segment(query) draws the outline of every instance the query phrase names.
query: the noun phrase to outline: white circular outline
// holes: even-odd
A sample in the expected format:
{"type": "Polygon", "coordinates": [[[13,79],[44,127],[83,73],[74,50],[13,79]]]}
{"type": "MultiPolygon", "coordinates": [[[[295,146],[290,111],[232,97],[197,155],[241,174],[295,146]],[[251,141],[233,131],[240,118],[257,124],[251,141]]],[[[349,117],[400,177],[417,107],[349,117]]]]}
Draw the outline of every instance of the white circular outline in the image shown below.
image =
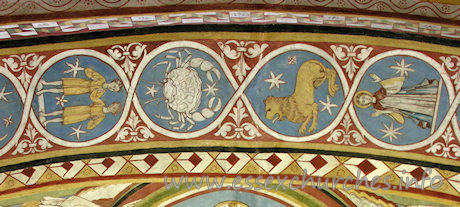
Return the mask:
{"type": "MultiPolygon", "coordinates": [[[[452,118],[452,121],[453,129],[459,143],[460,143],[460,129],[457,119],[459,118],[456,116],[459,116],[455,114],[452,118]]],[[[460,96],[458,93],[457,96],[460,96]]]]}
{"type": "Polygon", "coordinates": [[[5,145],[0,150],[0,156],[4,154],[10,150],[18,141],[21,136],[23,131],[24,131],[27,121],[28,114],[30,109],[30,107],[25,107],[26,95],[25,91],[23,87],[20,83],[18,79],[8,70],[5,68],[4,70],[0,70],[0,74],[4,75],[6,79],[7,79],[12,83],[16,90],[23,104],[22,106],[23,108],[22,117],[21,115],[20,123],[17,128],[15,133],[5,145]]]}
{"type": "MultiPolygon", "coordinates": [[[[204,45],[193,41],[175,41],[166,43],[156,48],[146,55],[144,57],[140,63],[132,79],[130,88],[135,89],[143,72],[152,59],[153,59],[161,53],[171,49],[181,47],[197,49],[211,56],[222,68],[221,68],[234,90],[239,87],[232,75],[224,59],[211,49],[204,45]]],[[[133,94],[133,104],[142,120],[147,124],[147,126],[157,132],[175,139],[187,139],[196,138],[212,131],[221,123],[230,111],[232,107],[235,103],[238,97],[236,97],[234,93],[227,103],[226,103],[219,116],[207,126],[199,130],[191,132],[177,132],[166,129],[154,123],[148,116],[143,109],[137,97],[137,95],[133,94]]]]}
{"type": "Polygon", "coordinates": [[[433,67],[439,74],[443,81],[446,86],[449,101],[451,104],[450,108],[438,128],[433,134],[426,138],[422,141],[416,143],[405,145],[395,145],[391,144],[381,141],[377,138],[370,134],[363,126],[360,122],[352,103],[349,106],[349,111],[350,115],[358,129],[361,133],[374,144],[378,146],[383,148],[388,149],[399,151],[406,151],[420,148],[425,146],[431,143],[442,135],[442,134],[450,121],[449,117],[453,118],[451,113],[456,111],[451,109],[456,103],[454,101],[455,92],[453,91],[453,87],[448,76],[447,72],[443,70],[440,64],[430,57],[422,53],[416,51],[408,50],[398,49],[381,53],[371,58],[363,64],[361,68],[356,75],[354,82],[351,88],[351,91],[357,91],[360,82],[364,75],[370,68],[374,64],[381,59],[393,56],[407,56],[415,58],[423,61],[427,63],[433,67]]]}
{"type": "MultiPolygon", "coordinates": [[[[55,55],[49,59],[38,69],[31,82],[27,96],[25,106],[29,106],[28,108],[32,107],[31,103],[34,97],[35,90],[36,86],[44,73],[54,64],[68,57],[81,55],[84,56],[94,57],[107,64],[115,71],[120,79],[124,85],[125,89],[128,89],[129,85],[128,86],[129,81],[124,72],[122,68],[111,58],[104,54],[94,50],[86,49],[76,49],[74,50],[68,50],[61,53],[55,55]]],[[[33,110],[30,110],[30,115],[31,121],[37,130],[46,138],[56,144],[67,147],[85,147],[97,144],[111,137],[124,123],[128,115],[129,110],[130,106],[129,101],[130,99],[131,101],[130,94],[131,89],[127,90],[127,94],[125,106],[121,115],[118,121],[110,130],[106,132],[102,135],[94,138],[85,142],[75,142],[67,141],[61,138],[57,137],[46,131],[41,124],[37,119],[33,110]]]]}
{"type": "MultiPolygon", "coordinates": [[[[286,45],[271,52],[259,61],[240,87],[246,89],[247,87],[256,75],[265,65],[267,63],[279,55],[287,52],[297,50],[309,52],[319,56],[325,60],[332,65],[337,72],[343,91],[344,97],[347,97],[349,93],[349,89],[345,75],[342,70],[340,66],[335,59],[323,50],[317,47],[311,45],[300,43],[295,44],[286,45]]],[[[303,136],[291,136],[282,134],[275,131],[270,128],[262,121],[253,108],[246,96],[242,97],[243,101],[247,107],[249,113],[256,124],[264,131],[274,137],[281,140],[291,142],[302,142],[314,140],[320,138],[328,133],[338,125],[341,121],[347,110],[346,104],[346,98],[340,110],[337,114],[335,119],[327,126],[315,134],[303,136]]]]}

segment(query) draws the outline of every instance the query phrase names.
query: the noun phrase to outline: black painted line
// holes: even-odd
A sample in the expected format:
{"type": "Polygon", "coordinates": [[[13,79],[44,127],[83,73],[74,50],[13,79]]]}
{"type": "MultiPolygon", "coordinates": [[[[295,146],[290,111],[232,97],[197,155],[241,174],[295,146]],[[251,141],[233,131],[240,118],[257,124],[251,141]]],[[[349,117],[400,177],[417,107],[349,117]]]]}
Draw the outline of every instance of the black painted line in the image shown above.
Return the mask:
{"type": "Polygon", "coordinates": [[[167,148],[162,148],[140,149],[121,151],[105,152],[71,155],[48,158],[4,166],[0,167],[0,173],[32,167],[41,165],[64,162],[77,160],[101,158],[117,156],[132,155],[140,154],[167,153],[192,152],[232,152],[255,153],[268,153],[272,152],[277,153],[303,153],[327,155],[353,157],[373,159],[377,160],[394,162],[404,164],[408,164],[445,170],[460,173],[460,166],[442,164],[425,161],[379,155],[371,155],[363,153],[352,152],[334,151],[311,149],[276,148],[252,148],[232,147],[212,146],[210,147],[189,147],[167,148]]]}
{"type": "Polygon", "coordinates": [[[116,207],[117,207],[121,205],[125,200],[135,193],[149,184],[150,183],[142,183],[138,185],[130,190],[126,193],[111,206],[116,207]]]}
{"type": "Polygon", "coordinates": [[[322,189],[319,190],[324,193],[329,196],[329,197],[335,201],[343,207],[347,207],[349,206],[345,203],[344,203],[335,196],[331,194],[328,190],[322,189]]]}
{"type": "Polygon", "coordinates": [[[10,48],[55,43],[60,43],[78,41],[112,37],[119,37],[135,35],[141,35],[159,33],[199,32],[257,32],[261,33],[280,32],[302,32],[315,33],[336,34],[359,35],[374,37],[379,37],[395,39],[410,40],[416,41],[456,47],[460,47],[460,40],[449,39],[445,38],[429,36],[418,34],[389,31],[374,30],[362,28],[336,27],[330,26],[306,25],[277,24],[255,25],[235,24],[227,25],[205,24],[201,25],[187,25],[161,26],[137,28],[103,31],[99,31],[76,34],[48,36],[14,40],[0,41],[0,48],[10,48]]]}

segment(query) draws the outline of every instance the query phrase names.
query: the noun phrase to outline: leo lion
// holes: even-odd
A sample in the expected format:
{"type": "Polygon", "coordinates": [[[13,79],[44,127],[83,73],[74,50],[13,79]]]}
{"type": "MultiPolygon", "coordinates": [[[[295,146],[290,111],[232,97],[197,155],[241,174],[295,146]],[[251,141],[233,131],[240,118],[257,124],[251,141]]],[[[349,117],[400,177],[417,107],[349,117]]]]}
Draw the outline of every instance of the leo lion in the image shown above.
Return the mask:
{"type": "Polygon", "coordinates": [[[316,128],[317,124],[318,104],[314,102],[314,90],[328,80],[328,90],[330,95],[333,97],[338,90],[338,85],[335,84],[336,78],[336,71],[326,67],[318,60],[309,60],[301,65],[297,73],[295,89],[291,95],[286,97],[277,97],[269,96],[264,101],[266,114],[266,118],[273,121],[273,123],[278,120],[284,120],[284,118],[293,123],[302,123],[298,131],[300,135],[305,133],[308,125],[312,120],[312,123],[308,130],[309,133],[313,132],[316,128]]]}

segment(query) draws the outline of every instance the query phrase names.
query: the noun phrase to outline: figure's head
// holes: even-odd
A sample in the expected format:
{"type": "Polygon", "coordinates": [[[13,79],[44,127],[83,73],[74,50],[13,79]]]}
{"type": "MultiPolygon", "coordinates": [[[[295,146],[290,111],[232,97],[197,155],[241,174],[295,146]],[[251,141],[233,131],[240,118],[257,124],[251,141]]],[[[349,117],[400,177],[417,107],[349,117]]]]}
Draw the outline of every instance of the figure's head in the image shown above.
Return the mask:
{"type": "Polygon", "coordinates": [[[122,105],[118,102],[113,102],[112,104],[107,107],[107,111],[113,114],[114,116],[120,113],[122,109],[122,105]]]}
{"type": "MultiPolygon", "coordinates": [[[[281,107],[279,103],[279,102],[275,101],[278,99],[272,96],[268,96],[264,101],[265,106],[266,118],[270,120],[276,119],[281,118],[281,107]],[[274,117],[277,115],[278,115],[278,117],[274,117]]],[[[277,120],[273,120],[275,121],[277,120]]]]}
{"type": "Polygon", "coordinates": [[[238,207],[238,203],[235,201],[234,201],[228,204],[230,205],[227,206],[232,207],[238,207]]]}
{"type": "Polygon", "coordinates": [[[121,90],[122,86],[122,82],[118,79],[116,79],[106,85],[106,88],[111,91],[116,92],[122,91],[121,90]]]}
{"type": "Polygon", "coordinates": [[[374,97],[373,99],[372,93],[366,90],[362,90],[362,91],[357,92],[355,96],[354,97],[354,101],[355,105],[359,107],[360,108],[368,108],[374,101],[374,97]]]}

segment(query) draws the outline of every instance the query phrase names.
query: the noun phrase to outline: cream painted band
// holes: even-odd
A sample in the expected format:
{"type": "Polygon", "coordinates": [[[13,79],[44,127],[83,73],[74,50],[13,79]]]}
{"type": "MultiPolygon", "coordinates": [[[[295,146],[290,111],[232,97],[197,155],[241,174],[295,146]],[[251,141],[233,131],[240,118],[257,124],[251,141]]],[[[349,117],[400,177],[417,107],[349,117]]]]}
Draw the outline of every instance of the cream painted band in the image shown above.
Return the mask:
{"type": "Polygon", "coordinates": [[[282,41],[313,42],[343,43],[369,45],[407,49],[439,53],[441,50],[442,53],[460,56],[460,47],[439,45],[431,43],[427,43],[410,40],[406,40],[386,38],[355,35],[325,34],[302,32],[304,33],[281,32],[252,33],[248,32],[178,32],[176,33],[163,33],[143,35],[136,35],[121,37],[111,37],[92,40],[47,44],[0,49],[0,55],[6,55],[56,50],[60,50],[80,48],[89,48],[114,45],[119,44],[128,44],[135,40],[139,42],[166,41],[185,40],[200,40],[207,39],[211,40],[230,39],[247,40],[270,41],[282,41]]]}
{"type": "MultiPolygon", "coordinates": [[[[132,183],[164,183],[164,178],[137,178],[135,179],[132,178],[128,179],[107,180],[87,181],[74,183],[60,184],[58,187],[63,190],[68,189],[89,187],[96,186],[113,184],[132,183]]],[[[57,190],[55,185],[54,185],[31,189],[26,189],[16,192],[4,194],[0,195],[0,200],[4,200],[13,198],[29,196],[38,193],[49,191],[53,191],[57,190]]],[[[454,206],[457,204],[457,201],[444,199],[438,196],[432,196],[409,191],[403,191],[405,197],[430,201],[444,204],[454,206]]],[[[381,193],[393,195],[401,195],[401,191],[391,189],[384,191],[381,189],[377,189],[376,192],[381,193]]],[[[362,185],[357,189],[362,190],[370,190],[362,185]]],[[[294,181],[293,184],[300,185],[302,181],[294,181]]],[[[163,187],[155,192],[161,192],[167,189],[163,187]]],[[[225,179],[231,182],[234,180],[229,177],[225,179]]],[[[275,178],[272,183],[274,184],[278,184],[278,182],[275,178]]],[[[329,182],[328,185],[331,189],[332,183],[329,182]]],[[[290,182],[290,180],[286,180],[285,184],[290,182]]],[[[292,202],[294,202],[294,199],[288,199],[292,202]]],[[[256,183],[250,180],[252,184],[256,183]]],[[[180,192],[187,192],[187,188],[186,190],[180,192]]],[[[215,177],[220,178],[220,175],[215,177]]],[[[303,192],[299,191],[298,192],[303,194],[303,192]]],[[[264,182],[262,179],[259,181],[264,182]]]]}

